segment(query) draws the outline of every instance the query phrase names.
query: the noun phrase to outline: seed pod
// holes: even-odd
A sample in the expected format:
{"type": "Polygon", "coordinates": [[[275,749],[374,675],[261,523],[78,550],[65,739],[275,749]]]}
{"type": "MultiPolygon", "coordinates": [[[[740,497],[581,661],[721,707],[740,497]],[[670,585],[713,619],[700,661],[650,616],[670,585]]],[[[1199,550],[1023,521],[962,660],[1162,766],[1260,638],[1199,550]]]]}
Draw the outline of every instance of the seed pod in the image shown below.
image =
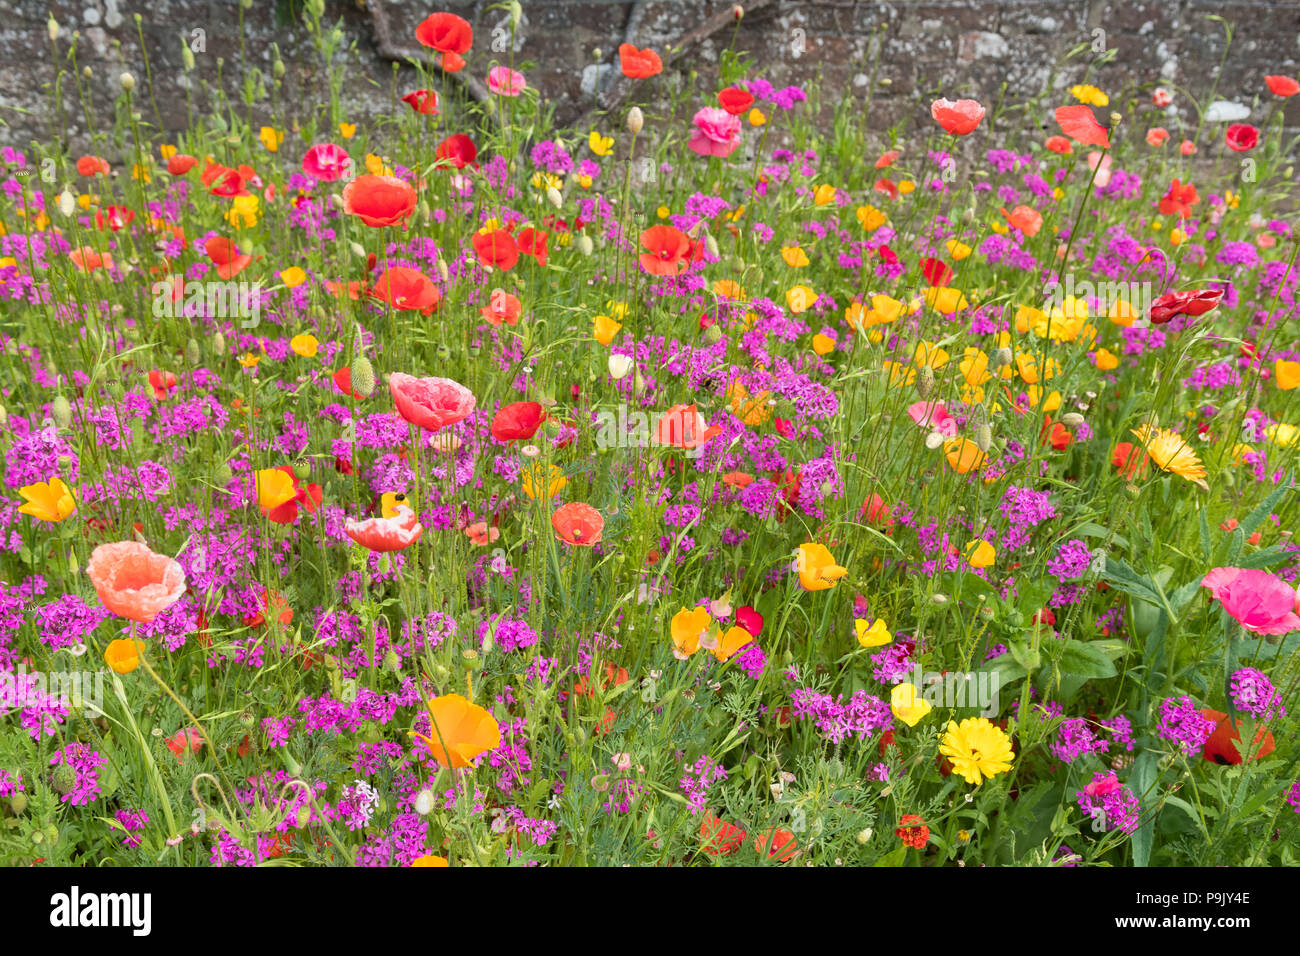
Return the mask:
{"type": "Polygon", "coordinates": [[[714,324],[707,327],[702,335],[705,343],[710,346],[715,345],[721,341],[723,337],[722,329],[718,325],[714,324]]]}
{"type": "Polygon", "coordinates": [[[644,126],[644,115],[639,107],[633,106],[629,111],[627,117],[627,129],[634,135],[639,134],[644,126]]]}
{"type": "Polygon", "coordinates": [[[370,362],[365,356],[361,356],[353,363],[351,373],[351,384],[355,393],[367,399],[373,392],[376,384],[374,369],[370,362]]]}

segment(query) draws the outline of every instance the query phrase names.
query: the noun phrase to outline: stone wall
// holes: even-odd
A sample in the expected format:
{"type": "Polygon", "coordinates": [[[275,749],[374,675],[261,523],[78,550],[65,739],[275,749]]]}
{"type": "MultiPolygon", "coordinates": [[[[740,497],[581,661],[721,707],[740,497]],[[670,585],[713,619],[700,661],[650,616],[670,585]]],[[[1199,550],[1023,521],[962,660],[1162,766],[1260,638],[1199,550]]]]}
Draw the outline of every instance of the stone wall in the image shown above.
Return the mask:
{"type": "MultiPolygon", "coordinates": [[[[970,0],[874,3],[855,0],[751,0],[734,40],[778,86],[822,75],[828,111],[843,94],[867,101],[873,60],[878,59],[870,126],[883,131],[904,118],[919,116],[936,91],[973,96],[990,105],[1077,83],[1097,50],[1114,51],[1111,59],[1095,68],[1092,81],[1116,98],[1147,97],[1152,85],[1181,86],[1204,99],[1217,73],[1220,96],[1250,105],[1256,94],[1267,100],[1265,73],[1296,73],[1300,53],[1300,3],[1259,0],[970,0]],[[1215,13],[1236,26],[1231,52],[1219,73],[1225,47],[1223,24],[1206,19],[1215,13]],[[1064,56],[1077,45],[1087,45],[1086,54],[1067,62],[1064,56]]],[[[140,79],[140,110],[172,131],[185,126],[187,75],[182,64],[182,43],[202,39],[190,90],[195,111],[212,110],[218,85],[243,114],[239,6],[236,0],[0,0],[0,120],[0,144],[21,146],[66,130],[84,148],[86,127],[67,56],[72,31],[80,32],[76,67],[90,67],[89,91],[95,109],[108,116],[119,93],[116,78],[125,69],[140,79]],[[63,121],[51,104],[56,62],[46,33],[47,10],[60,23],[63,121]],[[149,101],[140,36],[148,51],[154,98],[149,101]]],[[[713,0],[523,0],[523,18],[515,38],[515,63],[529,63],[528,80],[555,104],[559,123],[578,122],[592,106],[598,85],[604,106],[616,102],[624,88],[614,52],[621,41],[666,51],[683,44],[670,69],[699,72],[701,84],[711,84],[719,53],[732,42],[731,4],[713,0]]],[[[416,72],[403,59],[423,52],[414,41],[414,25],[435,9],[452,11],[474,23],[476,65],[481,76],[487,57],[510,57],[507,14],[480,0],[326,0],[326,21],[343,25],[350,80],[342,94],[352,120],[389,111],[394,84],[399,96],[411,88],[416,72]]],[[[324,68],[291,9],[303,0],[253,0],[245,16],[244,58],[269,81],[275,41],[287,68],[281,97],[294,110],[323,100],[324,68]]],[[[1288,125],[1300,129],[1300,96],[1285,108],[1288,125]]],[[[1267,106],[1252,115],[1261,122],[1267,106]]]]}

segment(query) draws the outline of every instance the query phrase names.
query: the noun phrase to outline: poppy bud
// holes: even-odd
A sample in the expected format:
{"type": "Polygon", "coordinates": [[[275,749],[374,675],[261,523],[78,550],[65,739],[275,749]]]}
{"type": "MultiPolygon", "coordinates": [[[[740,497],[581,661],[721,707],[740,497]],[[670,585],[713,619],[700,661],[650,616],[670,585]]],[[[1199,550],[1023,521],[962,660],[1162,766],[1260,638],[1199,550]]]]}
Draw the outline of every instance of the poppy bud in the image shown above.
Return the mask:
{"type": "Polygon", "coordinates": [[[355,257],[362,258],[366,258],[367,254],[363,246],[354,241],[350,243],[350,250],[355,257]]]}
{"type": "Polygon", "coordinates": [[[735,4],[732,9],[733,18],[737,21],[743,20],[744,10],[743,6],[739,4],[735,4]]]}
{"type": "Polygon", "coordinates": [[[416,796],[414,803],[414,807],[417,813],[422,816],[427,815],[433,811],[435,804],[435,796],[432,791],[426,788],[420,791],[416,796]]]}
{"type": "Polygon", "coordinates": [[[57,395],[51,404],[51,416],[55,423],[60,428],[66,428],[71,424],[72,414],[70,404],[66,397],[62,395],[57,395]]]}
{"type": "Polygon", "coordinates": [[[216,467],[213,473],[215,480],[223,485],[229,482],[233,476],[233,472],[228,463],[223,462],[216,467]]]}
{"type": "Polygon", "coordinates": [[[419,203],[417,208],[420,217],[426,224],[431,222],[432,216],[431,209],[427,201],[422,199],[419,203]]]}
{"type": "Polygon", "coordinates": [[[76,198],[69,188],[65,187],[64,191],[60,194],[58,202],[58,207],[62,215],[66,217],[70,217],[76,212],[76,198]]]}
{"type": "Polygon", "coordinates": [[[68,763],[62,763],[53,772],[51,782],[54,789],[61,794],[68,795],[76,786],[76,772],[68,763]]]}
{"type": "Polygon", "coordinates": [[[991,363],[995,371],[1011,364],[1013,357],[1011,349],[1007,347],[1002,347],[995,352],[991,363]]]}
{"type": "Polygon", "coordinates": [[[644,123],[644,115],[639,107],[633,106],[629,111],[627,117],[627,129],[634,135],[638,134],[643,129],[644,123]]]}
{"type": "Polygon", "coordinates": [[[93,72],[90,66],[87,65],[83,67],[82,72],[83,79],[89,80],[93,77],[93,72]]]}
{"type": "Polygon", "coordinates": [[[373,392],[376,384],[374,370],[369,360],[362,355],[353,364],[351,370],[351,384],[354,392],[364,398],[368,398],[373,392]]]}
{"type": "Polygon", "coordinates": [[[731,267],[734,274],[738,276],[743,275],[747,267],[743,259],[736,255],[731,261],[731,267]]]}
{"type": "Polygon", "coordinates": [[[1125,492],[1129,498],[1135,500],[1140,497],[1141,491],[1140,487],[1132,483],[1128,483],[1125,487],[1125,492]]]}
{"type": "Polygon", "coordinates": [[[195,59],[192,51],[186,42],[182,39],[182,59],[184,68],[187,72],[195,70],[195,59]]]}
{"type": "Polygon", "coordinates": [[[563,198],[559,190],[552,186],[548,186],[546,190],[546,197],[549,204],[558,209],[563,205],[563,198]]]}
{"type": "Polygon", "coordinates": [[[480,646],[481,651],[484,656],[490,655],[495,646],[495,641],[493,632],[489,629],[485,635],[480,646]]]}
{"type": "Polygon", "coordinates": [[[56,844],[58,841],[60,836],[60,832],[55,824],[51,824],[43,830],[46,840],[51,844],[56,844]]]}
{"type": "Polygon", "coordinates": [[[925,440],[926,447],[930,450],[936,450],[942,446],[946,440],[945,436],[941,433],[936,431],[927,434],[925,440]]]}
{"type": "Polygon", "coordinates": [[[21,815],[25,810],[28,804],[28,798],[26,793],[21,791],[15,793],[10,799],[10,809],[16,815],[21,815]]]}
{"type": "Polygon", "coordinates": [[[711,257],[716,259],[721,257],[718,243],[711,233],[705,236],[705,247],[711,257]]]}
{"type": "Polygon", "coordinates": [[[933,369],[929,365],[925,365],[919,370],[915,381],[917,392],[922,399],[927,399],[933,394],[935,387],[935,377],[933,369]]]}
{"type": "Polygon", "coordinates": [[[59,25],[52,15],[48,15],[47,28],[50,42],[54,43],[57,39],[59,35],[60,29],[59,25]]]}
{"type": "Polygon", "coordinates": [[[437,268],[440,276],[444,283],[450,282],[450,274],[448,265],[443,259],[439,258],[437,262],[437,268]]]}
{"type": "Polygon", "coordinates": [[[597,47],[592,50],[592,58],[597,61],[601,60],[603,57],[603,51],[601,47],[597,47]]]}
{"type": "Polygon", "coordinates": [[[575,743],[581,748],[586,743],[586,734],[584,729],[580,726],[575,729],[574,734],[575,743]]]}
{"type": "Polygon", "coordinates": [[[1064,415],[1061,420],[1064,425],[1072,429],[1076,429],[1086,421],[1083,416],[1077,413],[1072,412],[1064,415]]]}
{"type": "Polygon", "coordinates": [[[723,337],[723,333],[718,325],[714,324],[707,327],[704,332],[703,337],[706,344],[711,346],[715,345],[721,341],[723,337]]]}
{"type": "Polygon", "coordinates": [[[124,92],[130,93],[134,89],[135,81],[133,75],[128,72],[124,72],[119,76],[119,81],[121,88],[124,92]]]}
{"type": "Polygon", "coordinates": [[[278,58],[273,63],[272,73],[276,79],[280,79],[284,77],[286,70],[284,62],[278,58]]]}
{"type": "Polygon", "coordinates": [[[0,426],[3,426],[7,424],[7,411],[3,405],[0,405],[0,426]]]}
{"type": "Polygon", "coordinates": [[[937,592],[931,596],[931,602],[937,606],[944,606],[949,602],[949,598],[945,593],[937,592]]]}
{"type": "Polygon", "coordinates": [[[578,250],[585,256],[592,256],[594,249],[594,243],[590,236],[583,234],[578,241],[578,250]]]}
{"type": "Polygon", "coordinates": [[[645,381],[640,371],[637,370],[634,377],[633,390],[634,396],[639,397],[645,392],[645,381]]]}
{"type": "Polygon", "coordinates": [[[396,673],[400,672],[402,664],[399,655],[394,651],[390,649],[385,656],[383,664],[385,668],[392,673],[396,673]]]}
{"type": "Polygon", "coordinates": [[[864,845],[871,840],[873,833],[872,828],[868,827],[858,832],[856,836],[856,841],[860,844],[864,845]]]}
{"type": "Polygon", "coordinates": [[[200,360],[200,355],[199,346],[196,340],[192,337],[187,340],[184,349],[184,357],[188,365],[197,365],[200,360]]]}
{"type": "Polygon", "coordinates": [[[609,357],[608,362],[609,375],[616,380],[620,380],[632,371],[633,363],[631,356],[615,354],[609,357]]]}
{"type": "Polygon", "coordinates": [[[219,331],[212,338],[213,353],[217,356],[221,356],[225,354],[226,348],[226,341],[223,333],[219,331]]]}
{"type": "Polygon", "coordinates": [[[987,424],[981,424],[976,430],[975,442],[980,451],[987,453],[992,443],[992,435],[990,426],[987,424]]]}

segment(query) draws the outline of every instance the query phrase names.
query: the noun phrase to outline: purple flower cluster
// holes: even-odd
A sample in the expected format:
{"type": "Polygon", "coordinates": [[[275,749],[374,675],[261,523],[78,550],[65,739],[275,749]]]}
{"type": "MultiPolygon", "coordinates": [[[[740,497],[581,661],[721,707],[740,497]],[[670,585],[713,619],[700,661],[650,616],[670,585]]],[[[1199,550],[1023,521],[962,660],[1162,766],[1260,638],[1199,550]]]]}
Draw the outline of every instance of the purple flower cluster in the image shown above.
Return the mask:
{"type": "Polygon", "coordinates": [[[854,691],[848,703],[844,703],[842,694],[832,699],[831,695],[818,693],[810,688],[801,688],[791,692],[792,716],[796,719],[813,719],[820,734],[829,742],[839,746],[851,733],[861,740],[870,739],[875,732],[889,729],[893,722],[889,704],[861,690],[854,691]]]}
{"type": "Polygon", "coordinates": [[[1234,707],[1239,711],[1249,714],[1257,720],[1270,720],[1286,714],[1286,709],[1278,692],[1264,673],[1254,668],[1246,667],[1235,671],[1230,677],[1230,689],[1234,707]]]}
{"type": "Polygon", "coordinates": [[[1189,756],[1201,748],[1214,730],[1214,722],[1201,715],[1190,697],[1183,696],[1166,698],[1161,704],[1160,710],[1161,716],[1156,730],[1158,737],[1177,744],[1184,754],[1189,756]]]}
{"type": "Polygon", "coordinates": [[[1108,831],[1117,829],[1127,834],[1135,832],[1139,824],[1140,806],[1138,799],[1131,790],[1118,782],[1114,773],[1102,771],[1096,774],[1085,789],[1075,794],[1082,811],[1093,820],[1097,827],[1108,831]]]}

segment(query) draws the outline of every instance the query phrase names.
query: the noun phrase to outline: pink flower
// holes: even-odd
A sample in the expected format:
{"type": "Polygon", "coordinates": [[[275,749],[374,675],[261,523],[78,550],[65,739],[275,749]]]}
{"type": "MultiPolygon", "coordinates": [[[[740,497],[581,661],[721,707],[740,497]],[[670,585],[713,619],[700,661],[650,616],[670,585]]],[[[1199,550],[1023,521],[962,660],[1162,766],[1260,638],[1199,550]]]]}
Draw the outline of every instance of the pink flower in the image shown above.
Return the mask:
{"type": "Polygon", "coordinates": [[[1112,175],[1111,170],[1112,160],[1110,155],[1099,152],[1090,152],[1088,156],[1089,170],[1097,170],[1093,183],[1096,188],[1105,188],[1109,183],[1112,175]]]}
{"type": "Polygon", "coordinates": [[[948,438],[956,437],[958,430],[958,425],[956,420],[948,411],[943,403],[924,401],[918,401],[908,406],[908,414],[917,425],[938,432],[948,438]]]}
{"type": "Polygon", "coordinates": [[[713,107],[706,107],[699,110],[693,118],[696,128],[688,145],[695,153],[705,156],[728,157],[738,146],[740,141],[741,123],[739,117],[729,114],[725,110],[713,107]]]}
{"type": "Polygon", "coordinates": [[[487,80],[490,91],[495,94],[510,97],[518,97],[528,85],[522,73],[503,66],[496,66],[489,70],[487,80]]]}
{"type": "Polygon", "coordinates": [[[313,145],[306,153],[302,161],[302,168],[306,174],[320,181],[331,182],[346,178],[351,174],[351,160],[346,151],[331,142],[313,145]]]}
{"type": "Polygon", "coordinates": [[[1211,589],[1213,599],[1217,599],[1228,613],[1247,630],[1262,635],[1282,635],[1300,629],[1300,617],[1296,614],[1297,591],[1285,581],[1263,570],[1226,567],[1212,570],[1203,578],[1202,585],[1211,589]]]}

